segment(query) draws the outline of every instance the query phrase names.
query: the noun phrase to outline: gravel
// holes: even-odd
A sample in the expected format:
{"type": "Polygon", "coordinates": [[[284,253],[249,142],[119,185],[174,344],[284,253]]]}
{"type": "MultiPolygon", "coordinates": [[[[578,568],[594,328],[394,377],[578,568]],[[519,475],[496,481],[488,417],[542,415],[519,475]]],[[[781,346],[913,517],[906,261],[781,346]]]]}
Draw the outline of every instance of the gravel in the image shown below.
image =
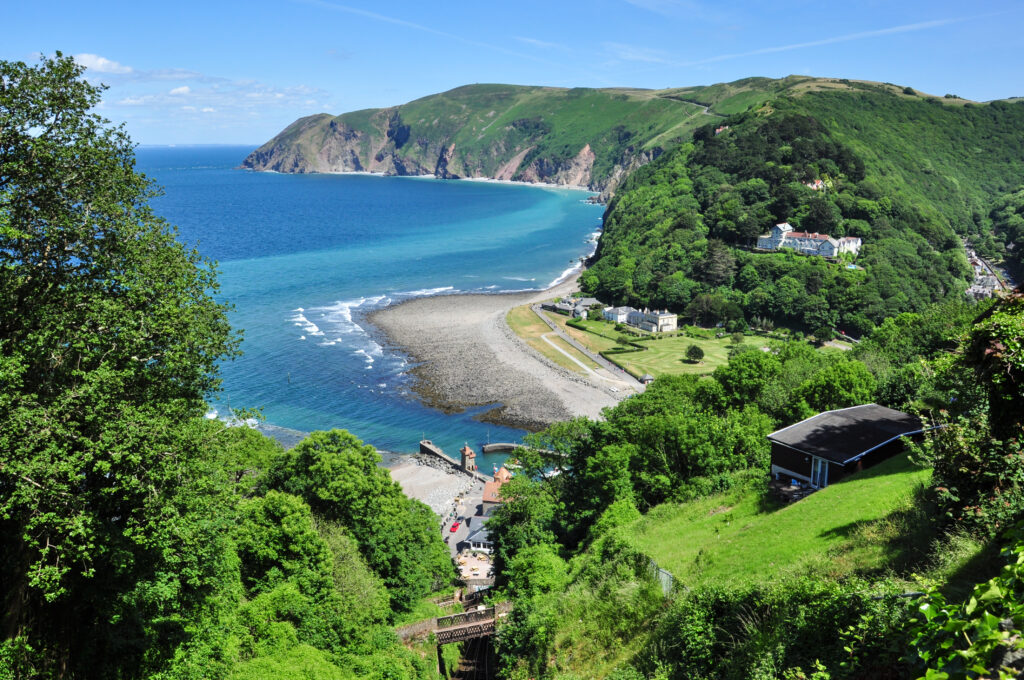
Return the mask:
{"type": "Polygon", "coordinates": [[[416,378],[414,391],[430,406],[449,412],[484,406],[492,407],[480,416],[480,420],[531,430],[542,429],[553,422],[579,415],[598,418],[603,407],[615,405],[615,399],[580,376],[554,365],[526,346],[508,327],[504,320],[508,310],[516,306],[569,293],[575,287],[575,278],[544,292],[488,295],[454,295],[417,298],[372,313],[367,319],[385,333],[389,342],[410,355],[418,364],[411,372],[416,378]]]}

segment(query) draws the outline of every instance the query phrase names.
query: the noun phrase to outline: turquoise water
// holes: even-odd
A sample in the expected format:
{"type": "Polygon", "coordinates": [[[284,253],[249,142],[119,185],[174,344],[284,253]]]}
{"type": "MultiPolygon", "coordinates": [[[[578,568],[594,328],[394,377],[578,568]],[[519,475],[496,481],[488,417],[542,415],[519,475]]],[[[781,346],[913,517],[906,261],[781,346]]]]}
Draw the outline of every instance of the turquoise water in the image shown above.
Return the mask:
{"type": "Polygon", "coordinates": [[[424,435],[453,453],[466,442],[518,440],[524,432],[477,422],[471,413],[447,415],[419,404],[410,393],[409,362],[360,318],[368,311],[409,297],[446,292],[487,292],[544,288],[567,273],[574,262],[593,251],[593,239],[600,226],[601,208],[584,202],[586,192],[488,183],[354,175],[287,175],[234,170],[251,149],[240,147],[139,148],[138,168],[164,187],[165,194],[152,202],[157,212],[179,228],[181,239],[220,263],[221,298],[234,305],[231,323],[244,331],[243,356],[222,366],[225,389],[214,406],[222,417],[233,408],[260,407],[270,425],[303,431],[341,427],[383,450],[412,452],[424,435]]]}

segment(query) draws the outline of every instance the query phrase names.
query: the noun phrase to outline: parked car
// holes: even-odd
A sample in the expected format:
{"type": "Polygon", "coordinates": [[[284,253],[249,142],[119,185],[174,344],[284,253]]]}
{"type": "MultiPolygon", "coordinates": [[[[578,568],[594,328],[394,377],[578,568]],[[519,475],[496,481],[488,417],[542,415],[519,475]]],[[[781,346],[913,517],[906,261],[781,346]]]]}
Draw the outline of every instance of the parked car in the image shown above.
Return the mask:
{"type": "Polygon", "coordinates": [[[457,531],[460,525],[460,522],[456,521],[451,526],[449,531],[453,533],[457,531]]]}

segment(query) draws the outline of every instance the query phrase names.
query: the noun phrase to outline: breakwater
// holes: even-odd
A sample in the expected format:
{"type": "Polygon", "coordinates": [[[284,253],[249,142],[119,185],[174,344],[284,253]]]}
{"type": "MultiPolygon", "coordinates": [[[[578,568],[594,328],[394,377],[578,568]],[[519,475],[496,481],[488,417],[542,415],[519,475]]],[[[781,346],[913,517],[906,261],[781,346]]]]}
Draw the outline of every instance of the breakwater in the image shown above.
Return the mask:
{"type": "Polygon", "coordinates": [[[436,445],[430,440],[425,439],[420,441],[419,446],[419,452],[422,457],[439,461],[451,469],[452,472],[465,474],[477,480],[484,482],[492,481],[490,477],[474,470],[470,471],[463,469],[460,463],[444,453],[440,446],[436,445]]]}

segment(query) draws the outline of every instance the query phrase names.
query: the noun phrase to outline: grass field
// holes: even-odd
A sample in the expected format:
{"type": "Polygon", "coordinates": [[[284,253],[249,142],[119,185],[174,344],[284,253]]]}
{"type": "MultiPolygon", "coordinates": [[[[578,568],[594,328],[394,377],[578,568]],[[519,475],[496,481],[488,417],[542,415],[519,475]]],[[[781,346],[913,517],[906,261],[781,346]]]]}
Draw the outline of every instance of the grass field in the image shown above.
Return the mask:
{"type": "Polygon", "coordinates": [[[765,583],[785,575],[798,575],[808,571],[834,577],[880,569],[895,563],[907,555],[915,530],[915,493],[930,479],[930,471],[914,467],[903,454],[819,491],[798,502],[780,508],[765,502],[761,491],[739,490],[684,504],[666,504],[653,509],[646,517],[622,528],[620,534],[688,587],[710,584],[730,586],[765,583]]]}
{"type": "MultiPolygon", "coordinates": [[[[727,362],[729,348],[733,345],[729,337],[706,339],[679,335],[641,342],[647,351],[613,355],[607,357],[638,378],[647,372],[656,378],[661,375],[688,374],[708,374],[727,362]],[[692,343],[704,350],[704,359],[699,363],[691,363],[685,357],[686,350],[692,343]]],[[[619,335],[612,325],[602,321],[588,320],[582,321],[592,332],[584,332],[567,325],[568,317],[552,314],[548,315],[571,336],[593,352],[605,351],[619,345],[613,338],[619,335]]],[[[756,347],[772,346],[775,342],[756,336],[745,336],[742,345],[756,347]]]]}
{"type": "MultiPolygon", "coordinates": [[[[542,338],[544,334],[553,332],[530,308],[528,304],[511,309],[506,317],[506,321],[511,329],[520,337],[524,339],[530,347],[563,368],[579,373],[584,373],[580,366],[558,351],[542,338]]],[[[550,340],[589,368],[594,369],[599,368],[594,362],[557,336],[551,336],[550,340]]]]}

